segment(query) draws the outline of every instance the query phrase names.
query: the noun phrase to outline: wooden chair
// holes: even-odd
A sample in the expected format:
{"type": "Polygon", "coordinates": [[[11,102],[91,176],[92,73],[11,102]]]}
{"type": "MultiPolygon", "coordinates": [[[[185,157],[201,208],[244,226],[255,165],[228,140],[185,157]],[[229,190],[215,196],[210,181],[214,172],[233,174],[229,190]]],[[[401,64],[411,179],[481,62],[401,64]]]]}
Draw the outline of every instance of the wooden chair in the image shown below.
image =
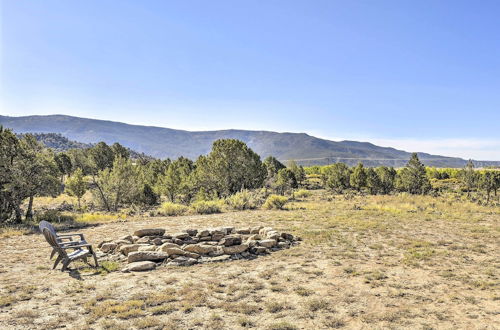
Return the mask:
{"type": "Polygon", "coordinates": [[[85,242],[80,241],[80,243],[67,245],[59,242],[57,236],[48,228],[46,227],[41,230],[44,236],[48,243],[52,246],[54,253],[58,253],[58,255],[53,266],[54,270],[61,261],[62,263],[62,271],[66,270],[71,262],[79,259],[83,259],[89,265],[87,258],[91,255],[93,256],[95,264],[95,268],[99,267],[96,255],[93,250],[91,245],[85,242]],[[70,249],[75,251],[68,253],[67,250],[70,249]]]}
{"type": "MultiPolygon", "coordinates": [[[[87,243],[82,233],[57,234],[55,230],[54,226],[49,222],[43,220],[39,224],[39,228],[42,233],[43,233],[43,229],[46,228],[55,236],[60,245],[66,245],[64,246],[74,245],[87,244],[87,243]],[[78,235],[79,239],[80,240],[73,240],[74,237],[75,239],[78,235]]],[[[51,260],[56,252],[56,249],[53,249],[50,256],[51,260]]]]}

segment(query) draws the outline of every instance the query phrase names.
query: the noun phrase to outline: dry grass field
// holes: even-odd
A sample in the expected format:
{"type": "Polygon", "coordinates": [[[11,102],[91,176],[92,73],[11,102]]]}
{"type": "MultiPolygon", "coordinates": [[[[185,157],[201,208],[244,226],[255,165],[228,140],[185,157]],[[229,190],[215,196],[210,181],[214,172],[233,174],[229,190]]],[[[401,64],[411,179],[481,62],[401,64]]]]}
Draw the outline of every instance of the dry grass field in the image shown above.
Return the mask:
{"type": "Polygon", "coordinates": [[[125,329],[136,328],[167,329],[327,329],[332,328],[379,329],[383,328],[436,329],[500,329],[500,207],[479,206],[454,197],[406,196],[333,196],[323,191],[314,191],[310,197],[288,204],[288,210],[278,211],[258,210],[199,216],[126,218],[79,230],[95,245],[101,240],[120,237],[140,228],[162,227],[171,233],[187,228],[200,228],[228,225],[238,227],[265,225],[300,236],[304,239],[298,246],[254,259],[196,265],[188,267],[160,267],[153,271],[141,273],[96,272],[80,263],[70,274],[51,269],[52,263],[47,259],[51,250],[40,234],[18,235],[5,233],[0,240],[0,329],[30,328],[125,329]]]}

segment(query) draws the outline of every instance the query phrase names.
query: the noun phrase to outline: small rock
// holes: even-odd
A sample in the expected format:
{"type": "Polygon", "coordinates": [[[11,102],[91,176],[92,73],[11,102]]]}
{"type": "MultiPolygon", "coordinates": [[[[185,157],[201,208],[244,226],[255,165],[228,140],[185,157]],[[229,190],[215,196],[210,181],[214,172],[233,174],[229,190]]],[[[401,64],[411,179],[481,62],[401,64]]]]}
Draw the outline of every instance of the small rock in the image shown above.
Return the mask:
{"type": "Polygon", "coordinates": [[[280,238],[280,234],[276,231],[270,231],[266,233],[266,237],[267,239],[271,239],[278,240],[280,238]]]}
{"type": "Polygon", "coordinates": [[[221,230],[222,231],[227,235],[232,234],[235,228],[233,227],[222,227],[221,230]]]}
{"type": "Polygon", "coordinates": [[[140,237],[134,235],[133,237],[132,235],[132,241],[135,243],[140,237]]]}
{"type": "Polygon", "coordinates": [[[146,271],[154,269],[156,266],[156,264],[154,262],[150,261],[140,261],[138,262],[133,262],[128,264],[126,268],[127,271],[146,271]]]}
{"type": "Polygon", "coordinates": [[[236,230],[236,233],[245,235],[250,234],[250,228],[242,228],[238,230],[236,230]]]}
{"type": "Polygon", "coordinates": [[[154,245],[158,246],[163,244],[162,240],[163,242],[163,239],[161,238],[155,238],[151,241],[154,245]]]}
{"type": "Polygon", "coordinates": [[[200,242],[205,241],[209,241],[211,240],[211,236],[206,236],[202,237],[199,237],[199,240],[200,242]]]}
{"type": "Polygon", "coordinates": [[[107,253],[113,251],[117,246],[118,245],[112,242],[108,242],[110,243],[104,243],[100,248],[101,251],[107,253]]]}
{"type": "Polygon", "coordinates": [[[290,243],[286,242],[278,242],[278,245],[277,243],[278,248],[285,249],[283,248],[288,248],[290,247],[290,243]]]}
{"type": "Polygon", "coordinates": [[[108,243],[113,241],[111,240],[106,240],[102,241],[99,243],[97,247],[100,248],[101,248],[103,244],[108,243]]]}
{"type": "Polygon", "coordinates": [[[181,239],[173,238],[172,241],[173,243],[179,245],[181,245],[185,242],[181,239]]]}
{"type": "Polygon", "coordinates": [[[171,236],[175,239],[182,240],[188,238],[189,238],[190,235],[189,234],[185,232],[180,232],[182,233],[176,233],[171,236]]]}
{"type": "Polygon", "coordinates": [[[252,248],[251,249],[250,251],[255,254],[263,254],[267,253],[267,248],[266,248],[262,246],[256,246],[252,248]]]}
{"type": "Polygon", "coordinates": [[[261,237],[266,237],[267,233],[271,231],[274,231],[272,227],[264,227],[259,230],[259,235],[263,236],[261,237]]]}
{"type": "Polygon", "coordinates": [[[180,248],[180,246],[176,244],[172,243],[165,243],[160,246],[159,250],[162,250],[168,248],[180,248]]]}
{"type": "Polygon", "coordinates": [[[250,230],[250,234],[259,234],[260,230],[264,227],[262,226],[258,226],[256,227],[252,227],[250,230]]]}
{"type": "Polygon", "coordinates": [[[186,232],[187,232],[189,236],[196,236],[198,232],[198,230],[196,229],[187,229],[186,232]]]}
{"type": "Polygon", "coordinates": [[[151,229],[143,229],[137,230],[134,232],[134,236],[142,237],[147,236],[161,236],[165,233],[165,229],[155,228],[151,229]]]}
{"type": "Polygon", "coordinates": [[[210,258],[209,257],[210,261],[215,262],[220,262],[230,260],[231,256],[229,255],[219,255],[221,256],[218,256],[214,257],[210,258]]]}
{"type": "Polygon", "coordinates": [[[290,241],[294,239],[294,236],[291,234],[283,232],[282,234],[281,232],[281,237],[285,239],[290,241]]]}
{"type": "Polygon", "coordinates": [[[140,261],[159,261],[168,258],[168,254],[164,252],[142,251],[138,251],[134,252],[130,252],[128,255],[128,259],[127,259],[129,263],[140,261]]]}
{"type": "Polygon", "coordinates": [[[184,255],[185,256],[189,258],[197,259],[200,258],[200,254],[195,253],[191,252],[185,252],[184,255]]]}
{"type": "Polygon", "coordinates": [[[213,230],[211,233],[211,237],[212,241],[218,241],[222,239],[225,235],[225,233],[223,231],[219,230],[213,230]]]}
{"type": "Polygon", "coordinates": [[[249,235],[248,240],[261,240],[262,238],[260,235],[256,234],[250,236],[249,235]]]}
{"type": "Polygon", "coordinates": [[[131,235],[127,235],[122,237],[118,240],[128,241],[130,243],[134,243],[133,237],[131,235]]]}
{"type": "Polygon", "coordinates": [[[202,230],[198,232],[196,236],[200,238],[203,237],[207,237],[211,236],[210,231],[208,230],[202,230]]]}
{"type": "Polygon", "coordinates": [[[277,242],[276,241],[276,240],[271,239],[268,239],[264,240],[258,241],[258,245],[261,246],[268,248],[275,246],[277,242]]]}
{"type": "Polygon", "coordinates": [[[189,266],[197,263],[197,260],[193,258],[190,258],[182,256],[180,257],[178,257],[167,263],[167,265],[176,266],[189,266]]]}
{"type": "Polygon", "coordinates": [[[211,256],[219,256],[224,254],[224,250],[222,246],[217,246],[213,247],[216,248],[208,254],[211,256]]]}

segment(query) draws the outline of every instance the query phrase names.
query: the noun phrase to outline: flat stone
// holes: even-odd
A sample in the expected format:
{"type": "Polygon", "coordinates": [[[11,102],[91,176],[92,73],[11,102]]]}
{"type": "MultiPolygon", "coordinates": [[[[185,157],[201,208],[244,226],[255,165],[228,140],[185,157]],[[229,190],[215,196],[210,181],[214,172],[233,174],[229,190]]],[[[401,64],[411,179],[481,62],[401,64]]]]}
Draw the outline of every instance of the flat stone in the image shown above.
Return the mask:
{"type": "Polygon", "coordinates": [[[231,256],[229,255],[221,255],[219,256],[218,256],[210,258],[210,261],[215,262],[220,262],[230,260],[231,256]]]}
{"type": "Polygon", "coordinates": [[[182,256],[183,257],[178,257],[167,263],[167,265],[176,266],[189,266],[197,263],[197,261],[196,259],[182,256]]]}
{"type": "Polygon", "coordinates": [[[100,248],[101,251],[107,253],[113,251],[117,246],[117,244],[112,242],[108,242],[110,243],[104,243],[100,248]]]}
{"type": "Polygon", "coordinates": [[[96,247],[101,248],[103,244],[108,243],[114,241],[112,240],[103,240],[105,241],[101,241],[98,245],[98,246],[96,247]]]}
{"type": "Polygon", "coordinates": [[[224,254],[237,254],[241,253],[245,251],[249,248],[249,246],[245,244],[239,244],[241,245],[225,246],[223,248],[224,254]]]}
{"type": "Polygon", "coordinates": [[[211,233],[211,239],[214,241],[218,241],[225,237],[225,233],[219,230],[213,230],[211,233]]]}
{"type": "Polygon", "coordinates": [[[201,242],[205,241],[209,241],[211,240],[211,236],[205,236],[203,237],[199,237],[199,241],[201,242]]]}
{"type": "Polygon", "coordinates": [[[157,228],[152,228],[148,229],[141,229],[137,230],[134,232],[134,236],[142,237],[147,236],[163,236],[164,232],[165,234],[165,229],[157,228]]]}
{"type": "Polygon", "coordinates": [[[264,240],[258,241],[258,245],[261,246],[268,248],[275,246],[277,242],[276,241],[276,240],[271,239],[268,239],[264,240]]]}
{"type": "Polygon", "coordinates": [[[278,242],[278,245],[277,243],[278,248],[285,249],[283,248],[288,248],[290,247],[290,243],[286,242],[278,242]]]}
{"type": "Polygon", "coordinates": [[[216,250],[216,247],[211,245],[198,244],[194,244],[192,245],[188,245],[184,247],[184,250],[192,253],[203,254],[207,254],[216,250]]]}
{"type": "Polygon", "coordinates": [[[181,239],[173,238],[172,241],[173,243],[179,245],[181,245],[185,242],[181,239]]]}
{"type": "Polygon", "coordinates": [[[149,236],[144,236],[146,237],[143,237],[135,241],[137,242],[134,243],[141,244],[148,244],[150,240],[149,236]]]}
{"type": "Polygon", "coordinates": [[[219,256],[224,254],[224,251],[222,246],[215,246],[215,249],[208,254],[211,256],[219,256]]]}
{"type": "Polygon", "coordinates": [[[186,252],[179,247],[170,247],[166,248],[163,248],[162,251],[166,253],[169,257],[172,256],[181,256],[185,255],[186,252]]]}
{"type": "Polygon", "coordinates": [[[283,232],[282,234],[281,232],[281,237],[285,239],[290,241],[294,239],[294,236],[291,234],[283,232]]]}
{"type": "Polygon", "coordinates": [[[131,252],[138,251],[138,249],[142,246],[148,246],[144,244],[129,244],[127,245],[122,245],[119,249],[120,253],[121,253],[126,256],[131,252]]]}
{"type": "Polygon", "coordinates": [[[138,250],[139,251],[156,251],[157,249],[157,247],[153,245],[147,245],[143,246],[140,246],[138,250]]]}
{"type": "Polygon", "coordinates": [[[168,254],[164,252],[142,251],[137,251],[133,252],[128,253],[128,259],[127,259],[129,263],[140,261],[159,261],[168,258],[168,254]]]}
{"type": "Polygon", "coordinates": [[[137,262],[133,262],[128,264],[126,268],[126,270],[131,271],[146,271],[150,270],[155,269],[156,265],[154,262],[150,261],[141,261],[137,262]]]}
{"type": "Polygon", "coordinates": [[[221,230],[222,231],[227,235],[231,234],[233,233],[235,228],[230,226],[225,226],[227,227],[222,227],[221,230]]]}

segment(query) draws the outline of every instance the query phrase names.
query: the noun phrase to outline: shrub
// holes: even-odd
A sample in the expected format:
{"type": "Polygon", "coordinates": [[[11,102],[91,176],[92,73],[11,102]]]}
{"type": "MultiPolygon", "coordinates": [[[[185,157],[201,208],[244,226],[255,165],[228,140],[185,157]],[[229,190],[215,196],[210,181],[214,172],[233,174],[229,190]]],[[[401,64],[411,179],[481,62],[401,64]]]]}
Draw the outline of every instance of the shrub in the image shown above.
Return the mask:
{"type": "Polygon", "coordinates": [[[270,195],[267,199],[263,206],[267,209],[277,209],[282,210],[285,205],[288,201],[288,198],[284,196],[274,195],[270,195]]]}
{"type": "Polygon", "coordinates": [[[227,205],[231,208],[235,210],[241,210],[252,209],[256,208],[256,204],[252,195],[248,190],[244,190],[242,191],[237,193],[227,198],[226,201],[227,205]]]}
{"type": "Polygon", "coordinates": [[[311,194],[311,192],[307,190],[303,189],[301,189],[296,192],[295,193],[295,197],[298,198],[305,198],[310,196],[311,194]]]}
{"type": "Polygon", "coordinates": [[[196,201],[198,202],[194,202],[191,206],[196,213],[201,214],[207,214],[220,213],[221,211],[221,202],[219,201],[196,201]]]}
{"type": "Polygon", "coordinates": [[[187,206],[170,202],[164,202],[157,210],[160,215],[169,216],[178,216],[183,214],[187,212],[188,208],[187,206]]]}

